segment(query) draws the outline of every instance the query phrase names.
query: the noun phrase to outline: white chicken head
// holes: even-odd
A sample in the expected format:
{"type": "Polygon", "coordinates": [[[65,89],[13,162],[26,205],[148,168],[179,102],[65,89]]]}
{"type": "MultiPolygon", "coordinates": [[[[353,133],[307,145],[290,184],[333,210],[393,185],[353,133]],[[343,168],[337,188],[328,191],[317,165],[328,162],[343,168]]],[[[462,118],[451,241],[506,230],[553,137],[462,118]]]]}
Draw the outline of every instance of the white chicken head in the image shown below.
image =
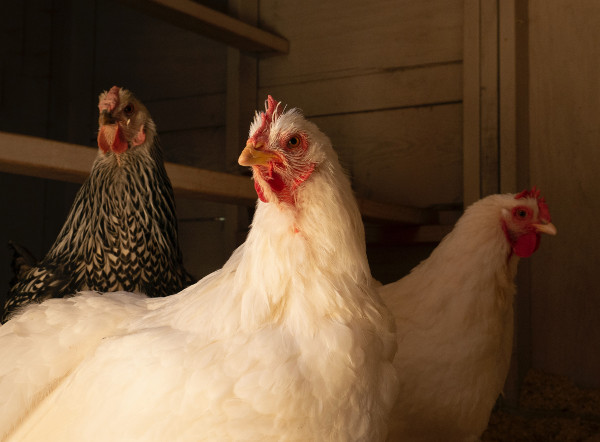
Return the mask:
{"type": "Polygon", "coordinates": [[[103,154],[113,153],[119,159],[120,155],[132,148],[139,146],[145,143],[152,144],[156,133],[155,126],[146,107],[128,90],[114,86],[109,90],[100,94],[98,107],[100,112],[99,119],[98,146],[103,154]]]}
{"type": "Polygon", "coordinates": [[[331,148],[329,140],[316,126],[305,119],[299,110],[293,109],[284,112],[279,103],[269,95],[266,104],[266,112],[256,113],[255,118],[251,126],[247,143],[238,161],[241,166],[252,166],[255,188],[261,201],[266,202],[279,202],[294,205],[297,199],[297,191],[326,157],[326,151],[331,148]]]}
{"type": "Polygon", "coordinates": [[[555,227],[551,222],[551,218],[549,210],[544,198],[540,196],[540,191],[534,187],[532,190],[525,190],[518,194],[510,201],[510,207],[504,207],[502,210],[502,227],[507,240],[510,244],[512,252],[521,257],[529,257],[536,251],[539,246],[541,233],[554,235],[558,232],[555,227]]]}

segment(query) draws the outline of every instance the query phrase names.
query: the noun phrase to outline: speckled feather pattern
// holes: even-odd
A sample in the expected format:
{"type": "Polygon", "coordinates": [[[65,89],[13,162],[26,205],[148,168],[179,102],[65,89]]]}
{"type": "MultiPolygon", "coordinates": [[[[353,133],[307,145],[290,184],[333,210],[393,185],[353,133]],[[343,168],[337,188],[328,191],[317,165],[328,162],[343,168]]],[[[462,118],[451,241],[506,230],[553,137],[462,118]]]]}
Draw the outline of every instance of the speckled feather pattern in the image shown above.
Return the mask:
{"type": "Polygon", "coordinates": [[[173,191],[164,167],[162,155],[152,121],[147,120],[150,137],[145,144],[131,148],[117,159],[114,154],[99,152],[90,175],[77,194],[66,221],[53,245],[41,262],[26,272],[10,289],[4,307],[3,321],[22,306],[32,302],[41,302],[46,299],[62,297],[83,290],[141,292],[151,297],[171,295],[192,283],[192,278],[184,269],[179,243],[173,191]]]}

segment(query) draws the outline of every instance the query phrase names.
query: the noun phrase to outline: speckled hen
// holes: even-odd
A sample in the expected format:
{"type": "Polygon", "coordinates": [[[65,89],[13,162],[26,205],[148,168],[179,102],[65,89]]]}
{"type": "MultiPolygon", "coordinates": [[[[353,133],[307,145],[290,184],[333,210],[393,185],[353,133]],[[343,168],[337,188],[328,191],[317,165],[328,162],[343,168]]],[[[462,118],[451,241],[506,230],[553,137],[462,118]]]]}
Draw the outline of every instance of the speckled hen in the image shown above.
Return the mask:
{"type": "Polygon", "coordinates": [[[166,173],[154,123],[146,107],[128,90],[114,86],[99,96],[99,112],[98,154],[90,174],[77,194],[67,218],[56,240],[44,258],[38,263],[31,263],[31,257],[24,257],[21,247],[14,246],[16,257],[16,279],[9,291],[4,306],[3,321],[26,304],[69,295],[82,290],[113,291],[123,290],[143,293],[151,297],[171,295],[191,284],[192,279],[184,268],[179,244],[174,198],[170,181],[166,173]]]}

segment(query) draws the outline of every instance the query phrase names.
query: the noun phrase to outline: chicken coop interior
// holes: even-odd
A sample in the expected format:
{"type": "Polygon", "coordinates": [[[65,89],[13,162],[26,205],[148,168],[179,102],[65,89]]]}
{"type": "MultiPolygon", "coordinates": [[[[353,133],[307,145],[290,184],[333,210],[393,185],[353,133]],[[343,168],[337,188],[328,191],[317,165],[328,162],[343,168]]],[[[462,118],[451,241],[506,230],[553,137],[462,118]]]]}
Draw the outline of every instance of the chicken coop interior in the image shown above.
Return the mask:
{"type": "MultiPolygon", "coordinates": [[[[329,137],[349,178],[363,218],[368,259],[373,277],[385,285],[401,278],[432,252],[470,204],[492,193],[515,193],[536,186],[547,201],[558,235],[543,237],[538,251],[519,262],[516,280],[515,331],[509,375],[483,440],[584,440],[600,433],[600,296],[595,270],[600,263],[600,180],[600,121],[600,3],[594,0],[373,0],[288,1],[278,0],[27,0],[3,3],[3,25],[0,31],[0,244],[15,241],[40,259],[51,247],[98,152],[98,95],[116,85],[131,90],[147,107],[156,124],[176,202],[180,244],[185,265],[196,281],[222,267],[234,250],[245,241],[257,199],[249,168],[237,164],[256,111],[264,110],[268,94],[289,108],[298,108],[329,137]],[[555,379],[567,383],[577,397],[566,405],[551,402],[565,394],[555,379]],[[523,394],[544,398],[544,407],[523,399],[523,394]],[[547,383],[531,378],[537,373],[547,383]],[[548,432],[543,439],[534,431],[548,432]]],[[[13,277],[10,251],[0,253],[0,286],[5,294],[13,277]]]]}

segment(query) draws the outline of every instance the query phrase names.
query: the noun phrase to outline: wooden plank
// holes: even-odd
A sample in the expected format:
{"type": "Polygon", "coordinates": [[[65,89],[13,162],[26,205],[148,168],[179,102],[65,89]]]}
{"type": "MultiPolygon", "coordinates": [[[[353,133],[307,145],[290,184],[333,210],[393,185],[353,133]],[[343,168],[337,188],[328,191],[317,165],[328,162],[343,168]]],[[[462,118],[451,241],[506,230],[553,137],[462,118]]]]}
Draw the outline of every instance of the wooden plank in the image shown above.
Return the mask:
{"type": "Polygon", "coordinates": [[[180,195],[186,197],[195,197],[208,200],[236,204],[253,205],[256,201],[256,193],[251,181],[248,177],[234,175],[221,172],[210,171],[182,165],[170,163],[166,163],[165,166],[172,183],[176,195],[180,195]]]}
{"type": "Polygon", "coordinates": [[[224,125],[225,121],[225,93],[219,92],[198,95],[159,99],[157,100],[145,100],[144,103],[148,108],[157,127],[160,133],[209,127],[220,126],[224,125]]]}
{"type": "Polygon", "coordinates": [[[481,32],[480,51],[480,134],[481,190],[482,196],[499,193],[499,104],[498,89],[499,85],[498,70],[498,49],[499,41],[498,32],[498,0],[487,0],[480,3],[480,26],[481,32]]]}
{"type": "Polygon", "coordinates": [[[279,36],[250,25],[244,22],[190,0],[119,0],[133,7],[144,13],[218,41],[243,50],[257,52],[266,52],[287,53],[289,49],[288,41],[279,36]]]}
{"type": "Polygon", "coordinates": [[[480,43],[480,0],[464,0],[464,29],[463,52],[463,204],[465,208],[481,198],[480,177],[480,43]]]}
{"type": "Polygon", "coordinates": [[[532,316],[532,365],[549,373],[565,375],[580,386],[600,388],[600,354],[597,350],[600,339],[600,290],[598,286],[598,264],[600,260],[600,231],[597,226],[600,215],[600,190],[598,175],[600,168],[599,125],[600,94],[600,1],[583,0],[576,3],[566,0],[532,0],[528,2],[529,27],[530,171],[531,184],[539,186],[547,200],[559,234],[552,238],[543,238],[540,248],[531,260],[532,274],[531,308],[532,316]]]}
{"type": "MultiPolygon", "coordinates": [[[[0,132],[0,171],[4,172],[78,183],[83,182],[88,175],[98,150],[82,146],[44,139],[0,132]]],[[[256,200],[256,195],[250,180],[246,177],[211,171],[166,162],[165,166],[170,177],[175,193],[187,196],[191,196],[224,202],[247,204],[254,204],[256,200]]]]}
{"type": "Polygon", "coordinates": [[[355,191],[361,196],[370,200],[421,208],[425,208],[440,205],[454,205],[462,202],[462,142],[461,135],[462,119],[460,103],[436,106],[412,108],[311,118],[331,140],[343,166],[349,171],[355,191]]]}
{"type": "Polygon", "coordinates": [[[412,244],[430,244],[439,243],[446,235],[452,231],[454,225],[423,225],[419,226],[398,226],[391,228],[381,228],[376,231],[371,227],[369,230],[368,243],[370,246],[379,244],[389,246],[400,246],[412,244]]]}
{"type": "MultiPolygon", "coordinates": [[[[159,131],[160,142],[163,148],[165,161],[179,164],[183,164],[198,168],[219,171],[223,171],[223,165],[225,161],[225,153],[222,147],[225,142],[225,133],[226,131],[224,126],[217,126],[213,127],[204,127],[195,129],[174,131],[165,133],[159,131]]],[[[243,146],[238,146],[240,152],[243,146]]]]}
{"type": "MultiPolygon", "coordinates": [[[[96,149],[83,146],[27,136],[0,132],[0,172],[10,173],[78,183],[83,182],[88,175],[97,153],[96,149]]],[[[211,201],[234,204],[253,205],[256,201],[256,195],[252,182],[248,177],[213,171],[167,162],[165,166],[177,196],[199,198],[211,201]]],[[[427,222],[436,217],[431,211],[397,205],[382,204],[360,199],[359,204],[365,217],[382,221],[406,224],[416,224],[427,222]]]]}
{"type": "Polygon", "coordinates": [[[292,107],[299,107],[307,117],[346,113],[366,112],[370,111],[462,101],[462,65],[459,61],[442,64],[403,69],[382,70],[355,76],[265,87],[259,89],[259,97],[265,97],[270,94],[292,107]]]}
{"type": "Polygon", "coordinates": [[[500,189],[501,193],[517,192],[517,95],[517,60],[516,21],[515,0],[499,1],[499,108],[500,116],[499,121],[500,149],[500,189]]]}
{"type": "Polygon", "coordinates": [[[260,88],[323,79],[341,78],[368,73],[375,69],[384,69],[459,61],[462,57],[462,0],[434,0],[424,1],[404,0],[386,1],[380,0],[368,2],[357,0],[304,0],[300,8],[296,2],[280,0],[260,0],[260,20],[270,25],[274,31],[285,36],[291,43],[292,51],[285,57],[273,57],[261,59],[259,63],[260,88]]]}
{"type": "Polygon", "coordinates": [[[2,132],[0,132],[0,171],[10,173],[77,183],[83,182],[88,175],[97,153],[97,149],[87,148],[83,146],[39,138],[2,132]]]}
{"type": "Polygon", "coordinates": [[[356,198],[361,213],[366,219],[373,220],[384,221],[396,223],[420,225],[437,221],[436,211],[431,210],[419,209],[412,207],[397,205],[385,204],[360,198],[356,198]]]}
{"type": "MultiPolygon", "coordinates": [[[[242,169],[238,163],[241,148],[245,145],[248,135],[248,124],[252,120],[256,108],[257,70],[257,58],[249,54],[243,52],[236,48],[227,47],[226,126],[223,170],[239,175],[242,169]]],[[[242,207],[230,206],[225,213],[226,221],[224,225],[224,247],[229,254],[242,243],[248,231],[250,220],[248,210],[242,207]]],[[[258,0],[228,0],[228,12],[233,16],[251,25],[255,26],[258,22],[258,0]]]]}
{"type": "MultiPolygon", "coordinates": [[[[226,86],[226,45],[209,40],[199,35],[177,27],[153,17],[141,14],[138,11],[116,1],[104,0],[96,3],[96,36],[94,74],[94,93],[96,97],[102,91],[116,85],[129,89],[146,104],[158,101],[167,101],[188,97],[199,97],[211,94],[224,94],[226,86]],[[114,30],[126,30],[128,37],[123,39],[123,33],[114,30]]],[[[91,109],[96,109],[97,102],[94,98],[91,109]]],[[[184,118],[178,111],[177,116],[184,118]]]]}

